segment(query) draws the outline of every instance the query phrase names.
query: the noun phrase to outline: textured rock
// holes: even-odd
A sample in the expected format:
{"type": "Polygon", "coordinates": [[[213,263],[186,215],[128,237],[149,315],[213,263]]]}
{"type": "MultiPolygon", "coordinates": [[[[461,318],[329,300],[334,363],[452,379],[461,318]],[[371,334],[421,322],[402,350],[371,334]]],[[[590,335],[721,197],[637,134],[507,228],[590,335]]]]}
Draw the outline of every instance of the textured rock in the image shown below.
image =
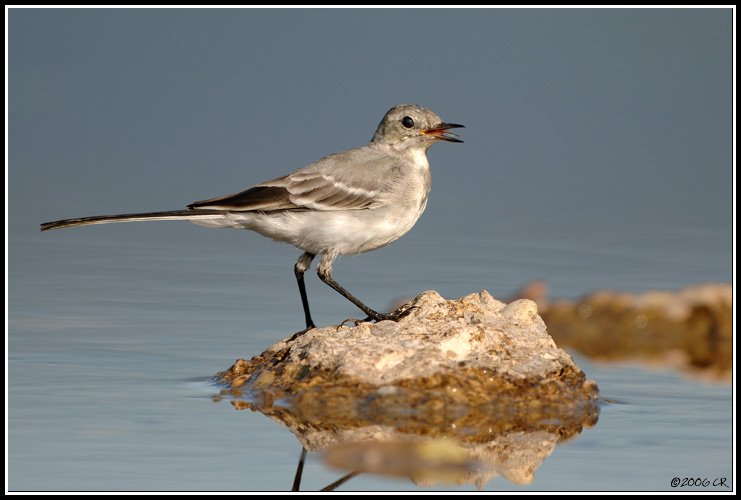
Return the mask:
{"type": "Polygon", "coordinates": [[[420,389],[443,388],[453,392],[461,389],[468,401],[488,401],[492,391],[509,393],[516,387],[524,388],[535,382],[539,393],[552,384],[557,392],[572,392],[567,401],[597,396],[594,383],[587,383],[583,373],[573,362],[570,356],[555,345],[538,314],[536,305],[528,300],[518,300],[508,305],[496,300],[486,291],[447,301],[435,292],[425,292],[415,299],[411,312],[398,322],[361,323],[353,327],[348,326],[316,328],[295,339],[280,341],[250,361],[238,360],[232,368],[217,375],[220,381],[236,388],[248,383],[250,389],[284,395],[320,385],[325,389],[343,386],[361,386],[365,389],[383,389],[390,395],[392,388],[420,389]]]}
{"type": "Polygon", "coordinates": [[[228,370],[217,375],[219,381],[227,386],[221,396],[232,397],[235,408],[257,410],[287,426],[307,450],[325,450],[328,463],[341,464],[347,469],[384,473],[392,457],[383,458],[386,451],[397,457],[399,449],[407,450],[404,467],[392,467],[397,473],[425,485],[445,477],[448,482],[474,482],[480,485],[499,474],[517,483],[530,482],[539,463],[550,454],[557,443],[596,423],[598,414],[597,387],[550,338],[533,302],[524,299],[505,305],[484,291],[448,302],[435,292],[425,292],[414,300],[411,312],[397,323],[388,321],[315,329],[295,339],[280,341],[252,360],[239,360],[228,370]]]}

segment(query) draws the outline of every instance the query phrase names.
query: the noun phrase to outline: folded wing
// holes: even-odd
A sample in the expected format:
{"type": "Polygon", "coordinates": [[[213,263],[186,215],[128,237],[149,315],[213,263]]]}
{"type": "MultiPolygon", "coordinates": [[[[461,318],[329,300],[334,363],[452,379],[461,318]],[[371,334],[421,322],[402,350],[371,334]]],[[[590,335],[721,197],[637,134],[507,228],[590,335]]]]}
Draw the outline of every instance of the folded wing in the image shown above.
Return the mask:
{"type": "Polygon", "coordinates": [[[350,157],[355,161],[349,161],[344,152],[323,159],[291,174],[262,183],[240,192],[225,196],[196,202],[187,206],[191,209],[205,209],[239,211],[324,210],[359,210],[371,208],[382,203],[384,193],[389,187],[395,172],[401,171],[394,158],[367,155],[360,162],[357,157],[350,157]]]}

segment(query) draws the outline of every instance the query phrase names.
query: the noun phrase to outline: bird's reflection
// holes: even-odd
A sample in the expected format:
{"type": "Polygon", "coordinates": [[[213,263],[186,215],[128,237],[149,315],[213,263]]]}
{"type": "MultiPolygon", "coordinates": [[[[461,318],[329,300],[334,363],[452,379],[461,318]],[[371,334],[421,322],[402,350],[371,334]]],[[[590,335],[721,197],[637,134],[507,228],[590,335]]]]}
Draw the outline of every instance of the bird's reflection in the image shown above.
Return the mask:
{"type": "Polygon", "coordinates": [[[304,467],[307,451],[303,446],[302,448],[293,483],[291,491],[300,491],[300,485],[304,467]]]}
{"type": "MultiPolygon", "coordinates": [[[[300,486],[305,462],[307,454],[307,449],[302,447],[302,449],[294,478],[294,480],[291,491],[300,491],[300,486]]],[[[354,471],[347,474],[323,488],[319,491],[334,491],[335,489],[360,473],[359,471],[354,471]]]]}
{"type": "Polygon", "coordinates": [[[232,404],[238,410],[248,409],[262,413],[286,426],[299,439],[302,449],[292,487],[292,491],[299,491],[307,452],[318,452],[327,466],[346,472],[341,478],[325,487],[322,491],[331,491],[361,473],[407,478],[421,486],[440,484],[473,484],[480,488],[498,476],[517,484],[528,484],[533,481],[537,468],[553,451],[557,445],[578,435],[584,427],[591,427],[596,424],[599,412],[597,400],[569,406],[551,406],[546,401],[513,402],[510,397],[499,395],[484,404],[464,405],[432,393],[420,403],[420,394],[414,394],[405,407],[403,393],[395,390],[392,402],[382,395],[353,397],[351,392],[342,392],[341,398],[334,401],[331,393],[302,394],[274,401],[268,392],[242,392],[230,390],[222,393],[233,397],[232,404]]]}

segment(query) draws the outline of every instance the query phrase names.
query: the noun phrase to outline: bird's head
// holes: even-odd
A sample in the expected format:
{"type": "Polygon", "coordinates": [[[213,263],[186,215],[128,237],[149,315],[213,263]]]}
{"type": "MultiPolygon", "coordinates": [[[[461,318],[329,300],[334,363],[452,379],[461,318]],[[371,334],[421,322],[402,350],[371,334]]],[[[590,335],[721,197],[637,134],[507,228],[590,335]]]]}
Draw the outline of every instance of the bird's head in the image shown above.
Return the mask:
{"type": "Polygon", "coordinates": [[[371,141],[398,146],[402,145],[407,147],[420,146],[427,148],[436,142],[443,141],[463,143],[456,134],[452,133],[448,129],[465,127],[463,125],[444,122],[439,116],[429,109],[421,106],[410,104],[393,106],[385,115],[381,121],[371,141]]]}

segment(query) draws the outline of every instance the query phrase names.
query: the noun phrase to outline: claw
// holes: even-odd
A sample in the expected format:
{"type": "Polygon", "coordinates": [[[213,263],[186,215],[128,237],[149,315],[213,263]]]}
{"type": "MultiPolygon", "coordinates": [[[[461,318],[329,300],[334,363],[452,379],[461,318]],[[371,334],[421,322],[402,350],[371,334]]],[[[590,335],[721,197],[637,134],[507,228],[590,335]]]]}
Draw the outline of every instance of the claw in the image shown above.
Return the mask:
{"type": "Polygon", "coordinates": [[[395,321],[399,320],[408,314],[413,310],[417,308],[417,306],[414,306],[411,302],[402,305],[394,311],[390,313],[385,314],[381,313],[376,313],[367,319],[377,321],[375,322],[386,320],[395,321]]]}
{"type": "Polygon", "coordinates": [[[316,327],[312,326],[305,328],[305,329],[298,332],[297,332],[288,339],[288,342],[291,342],[295,340],[307,332],[315,328],[316,327]]]}
{"type": "Polygon", "coordinates": [[[354,323],[354,327],[356,327],[360,324],[369,320],[368,319],[362,320],[354,318],[349,318],[344,320],[337,326],[337,331],[338,331],[343,327],[344,327],[346,323],[354,323]]]}

